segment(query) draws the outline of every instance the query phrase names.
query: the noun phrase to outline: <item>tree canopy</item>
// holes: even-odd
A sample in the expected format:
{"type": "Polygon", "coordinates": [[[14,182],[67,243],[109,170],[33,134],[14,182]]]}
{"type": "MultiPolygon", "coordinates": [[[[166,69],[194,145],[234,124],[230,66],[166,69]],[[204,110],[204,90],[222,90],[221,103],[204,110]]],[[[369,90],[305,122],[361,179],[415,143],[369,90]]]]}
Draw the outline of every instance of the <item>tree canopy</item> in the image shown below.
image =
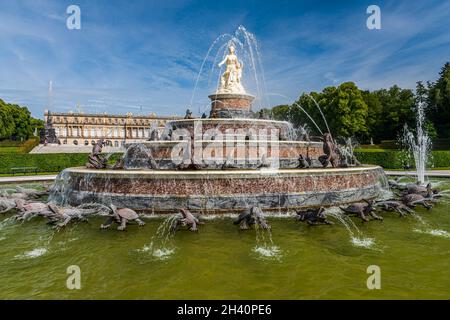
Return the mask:
{"type": "Polygon", "coordinates": [[[425,86],[422,82],[418,82],[415,92],[410,89],[403,89],[395,85],[388,89],[382,89],[373,91],[361,90],[352,82],[345,82],[336,87],[326,87],[320,92],[303,93],[292,105],[282,105],[272,108],[273,117],[278,120],[284,120],[292,122],[295,127],[307,123],[313,134],[319,134],[319,130],[305,112],[309,114],[322,132],[329,131],[326,127],[322,116],[316,102],[319,106],[328,123],[331,133],[336,136],[356,137],[361,141],[369,142],[371,138],[376,141],[396,139],[406,123],[410,127],[415,127],[415,107],[418,102],[426,104],[428,117],[427,128],[432,136],[442,138],[450,138],[450,63],[446,63],[439,74],[439,79],[433,83],[429,83],[425,86]]]}
{"type": "Polygon", "coordinates": [[[0,139],[25,140],[29,138],[33,135],[34,130],[42,128],[44,124],[42,120],[32,118],[30,112],[26,107],[22,107],[18,105],[5,103],[4,101],[0,99],[0,139]]]}
{"type": "Polygon", "coordinates": [[[433,123],[436,129],[438,136],[444,138],[450,138],[450,64],[448,61],[442,68],[439,74],[439,77],[437,81],[433,83],[429,82],[425,94],[427,103],[429,104],[428,111],[429,118],[433,123]]]}

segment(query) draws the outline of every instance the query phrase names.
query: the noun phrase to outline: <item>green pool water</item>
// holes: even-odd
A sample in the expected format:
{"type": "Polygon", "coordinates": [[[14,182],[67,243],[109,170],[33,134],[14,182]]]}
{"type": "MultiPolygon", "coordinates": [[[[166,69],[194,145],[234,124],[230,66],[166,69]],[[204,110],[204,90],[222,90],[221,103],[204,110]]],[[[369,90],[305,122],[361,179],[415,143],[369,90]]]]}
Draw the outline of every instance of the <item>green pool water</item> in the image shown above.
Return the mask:
{"type": "MultiPolygon", "coordinates": [[[[0,227],[0,299],[242,299],[430,299],[450,299],[450,198],[446,198],[429,211],[419,208],[416,216],[401,218],[392,213],[383,213],[384,222],[374,221],[364,224],[356,218],[351,218],[361,233],[352,228],[356,240],[340,222],[332,217],[333,226],[310,227],[291,218],[270,217],[273,244],[269,240],[269,235],[252,231],[243,232],[233,225],[230,217],[207,220],[198,233],[181,231],[165,242],[154,234],[165,219],[159,218],[146,219],[146,227],[129,226],[127,232],[98,229],[104,219],[100,217],[91,218],[88,223],[74,224],[59,232],[55,232],[39,218],[20,224],[9,224],[4,220],[11,215],[0,217],[3,221],[0,227]],[[69,290],[66,286],[67,268],[72,265],[80,266],[81,273],[81,290],[69,290]],[[375,264],[381,269],[381,290],[367,289],[367,267],[375,264]]],[[[450,189],[450,180],[436,181],[441,189],[450,189]]]]}

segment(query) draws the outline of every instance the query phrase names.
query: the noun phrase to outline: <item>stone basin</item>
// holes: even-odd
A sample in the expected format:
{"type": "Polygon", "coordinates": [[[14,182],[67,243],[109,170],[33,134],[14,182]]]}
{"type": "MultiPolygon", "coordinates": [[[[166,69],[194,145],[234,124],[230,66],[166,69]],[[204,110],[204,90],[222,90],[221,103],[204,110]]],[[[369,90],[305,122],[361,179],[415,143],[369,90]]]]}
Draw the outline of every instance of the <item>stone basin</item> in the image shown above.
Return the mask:
{"type": "MultiPolygon", "coordinates": [[[[194,146],[201,153],[196,153],[201,158],[209,152],[207,148],[219,150],[221,154],[216,156],[222,159],[222,163],[228,156],[232,156],[236,163],[243,168],[255,168],[258,161],[265,155],[269,162],[276,161],[277,167],[284,168],[295,168],[299,166],[299,155],[307,156],[316,159],[323,154],[322,143],[318,142],[292,141],[262,141],[236,140],[196,140],[194,146]]],[[[176,150],[186,150],[189,145],[188,141],[184,140],[180,141],[149,141],[138,144],[134,144],[124,145],[127,149],[125,169],[144,169],[149,168],[149,156],[150,154],[163,170],[170,169],[176,169],[176,164],[172,161],[175,154],[181,153],[176,150]]],[[[189,151],[186,155],[181,154],[180,157],[187,161],[190,156],[189,151]]],[[[212,165],[208,168],[215,169],[212,165]]]]}
{"type": "Polygon", "coordinates": [[[285,121],[281,121],[261,119],[251,119],[241,118],[237,119],[227,118],[208,118],[204,119],[187,119],[175,120],[168,122],[168,125],[178,129],[187,129],[194,136],[194,128],[197,128],[196,136],[203,133],[208,130],[217,130],[224,134],[225,134],[226,130],[230,130],[239,133],[238,130],[246,133],[250,131],[259,132],[259,130],[268,130],[268,131],[276,129],[279,133],[279,140],[293,140],[291,131],[292,127],[290,123],[285,121]]]}
{"type": "Polygon", "coordinates": [[[297,209],[324,206],[335,206],[378,197],[388,183],[383,168],[376,166],[360,166],[362,167],[314,169],[295,169],[227,170],[200,170],[184,171],[162,170],[93,170],[79,167],[66,169],[61,173],[56,182],[54,195],[60,203],[74,205],[90,202],[112,203],[119,207],[127,207],[140,211],[152,213],[175,213],[181,208],[187,208],[192,211],[204,214],[218,214],[239,212],[250,206],[259,205],[265,211],[275,211],[286,212],[297,209]]]}

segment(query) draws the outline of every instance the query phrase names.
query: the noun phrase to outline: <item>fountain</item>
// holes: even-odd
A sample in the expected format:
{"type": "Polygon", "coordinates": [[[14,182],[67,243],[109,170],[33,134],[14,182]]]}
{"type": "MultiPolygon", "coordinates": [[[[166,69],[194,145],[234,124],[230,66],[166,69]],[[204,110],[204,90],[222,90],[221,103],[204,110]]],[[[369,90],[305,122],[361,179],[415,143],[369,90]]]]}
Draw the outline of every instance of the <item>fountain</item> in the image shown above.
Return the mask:
{"type": "Polygon", "coordinates": [[[403,139],[404,144],[408,147],[409,151],[413,156],[415,162],[417,181],[422,184],[425,183],[425,173],[427,164],[428,156],[431,150],[431,141],[425,129],[424,131],[425,113],[425,105],[420,101],[417,106],[416,119],[416,138],[414,135],[408,128],[405,124],[403,139]]]}
{"type": "MultiPolygon", "coordinates": [[[[247,93],[242,82],[244,64],[239,59],[233,41],[227,47],[228,53],[218,66],[226,65],[215,92],[209,96],[211,103],[210,118],[193,118],[190,112],[185,119],[168,122],[164,133],[153,135],[152,140],[141,144],[129,144],[120,165],[104,168],[84,167],[68,168],[58,176],[50,199],[66,204],[75,205],[88,202],[111,203],[118,207],[150,212],[171,214],[183,208],[202,214],[217,214],[244,211],[247,207],[258,206],[263,210],[275,212],[322,206],[334,206],[378,197],[387,182],[383,169],[377,166],[365,166],[339,163],[333,156],[334,140],[329,138],[325,143],[318,141],[297,141],[291,124],[287,122],[263,119],[252,111],[253,95],[247,93]],[[327,167],[331,161],[334,167],[327,167]]],[[[100,147],[94,148],[90,163],[105,165],[99,157],[100,147]]]]}

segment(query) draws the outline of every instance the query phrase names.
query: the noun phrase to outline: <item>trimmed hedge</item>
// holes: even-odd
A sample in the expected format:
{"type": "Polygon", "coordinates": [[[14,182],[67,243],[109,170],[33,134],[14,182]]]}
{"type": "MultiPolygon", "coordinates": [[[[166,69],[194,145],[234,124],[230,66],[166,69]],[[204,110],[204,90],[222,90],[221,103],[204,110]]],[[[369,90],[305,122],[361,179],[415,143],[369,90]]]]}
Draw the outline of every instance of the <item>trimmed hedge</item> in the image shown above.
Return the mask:
{"type": "MultiPolygon", "coordinates": [[[[87,162],[88,154],[84,153],[63,153],[59,154],[0,154],[0,174],[10,174],[13,167],[37,167],[39,172],[58,172],[66,168],[71,167],[82,166],[87,162]]],[[[109,159],[110,162],[117,160],[121,154],[113,154],[109,159]]]]}
{"type": "MultiPolygon", "coordinates": [[[[450,150],[450,139],[433,139],[432,144],[432,146],[433,150],[437,150],[442,151],[450,150]]],[[[380,148],[385,149],[389,149],[396,150],[398,147],[398,141],[396,140],[382,140],[380,144],[379,145],[380,148]]],[[[361,146],[364,148],[368,147],[368,145],[363,145],[365,146],[361,146]]]]}
{"type": "MultiPolygon", "coordinates": [[[[371,150],[369,149],[363,150],[360,149],[354,152],[356,157],[361,163],[368,164],[378,165],[388,169],[404,169],[404,153],[399,151],[391,150],[371,150]]],[[[430,160],[432,167],[441,168],[450,167],[450,151],[432,151],[432,156],[430,160]]],[[[410,165],[414,166],[414,161],[410,160],[410,165]]]]}
{"type": "Polygon", "coordinates": [[[21,147],[19,146],[23,143],[20,141],[7,140],[4,140],[0,141],[0,147],[21,147]]]}
{"type": "MultiPolygon", "coordinates": [[[[37,167],[39,172],[58,172],[68,167],[72,167],[81,166],[85,164],[87,160],[88,154],[84,153],[67,153],[63,154],[0,154],[0,174],[11,174],[11,168],[18,167],[37,167]]],[[[403,163],[402,158],[405,156],[399,151],[375,149],[359,149],[354,154],[361,163],[368,164],[379,165],[387,169],[403,169],[403,163]]],[[[432,162],[434,167],[450,167],[450,151],[432,151],[432,162]]],[[[113,154],[109,159],[110,164],[115,162],[122,154],[113,154]]]]}

